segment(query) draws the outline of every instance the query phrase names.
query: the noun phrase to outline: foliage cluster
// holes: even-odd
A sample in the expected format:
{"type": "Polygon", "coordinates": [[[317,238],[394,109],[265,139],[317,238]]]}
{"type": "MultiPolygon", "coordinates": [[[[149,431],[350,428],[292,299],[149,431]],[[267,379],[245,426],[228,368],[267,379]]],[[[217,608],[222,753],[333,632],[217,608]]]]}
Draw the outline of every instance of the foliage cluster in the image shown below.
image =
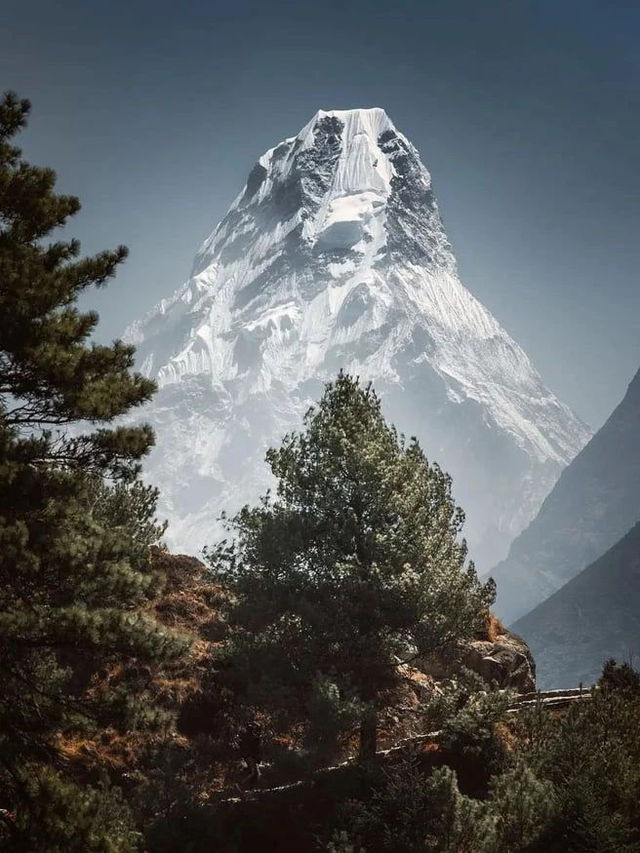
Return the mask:
{"type": "Polygon", "coordinates": [[[150,569],[149,546],[160,532],[155,520],[156,493],[138,480],[140,461],[154,440],[149,427],[114,426],[111,421],[148,400],[155,386],[133,370],[133,349],[118,342],[106,347],[89,341],[98,315],[78,310],[78,299],[89,287],[104,285],[127,253],[123,248],[79,260],[78,241],[49,239],[79,208],[78,199],[54,193],[55,173],[26,163],[12,139],[25,124],[30,105],[9,93],[0,104],[0,659],[3,665],[0,695],[0,789],[16,818],[2,822],[3,843],[24,850],[133,849],[137,844],[128,809],[107,787],[81,788],[66,774],[57,744],[62,737],[112,727],[125,731],[165,723],[155,707],[123,682],[116,691],[95,690],[95,682],[106,669],[133,660],[152,666],[183,653],[186,642],[143,612],[158,580],[150,569]]]}
{"type": "MultiPolygon", "coordinates": [[[[484,712],[462,712],[466,720],[460,741],[449,740],[447,752],[439,767],[425,766],[419,755],[395,768],[379,770],[364,798],[354,799],[339,810],[339,818],[325,849],[336,851],[418,851],[530,853],[640,850],[640,729],[640,675],[628,666],[608,662],[588,701],[573,704],[566,712],[551,714],[541,704],[531,711],[501,722],[499,707],[490,700],[484,701],[484,712]],[[465,790],[477,780],[458,759],[471,746],[481,750],[498,735],[509,747],[494,752],[493,771],[484,796],[470,796],[465,790]],[[458,774],[451,767],[463,768],[458,774]]],[[[452,729],[461,731],[455,720],[452,729]]]]}

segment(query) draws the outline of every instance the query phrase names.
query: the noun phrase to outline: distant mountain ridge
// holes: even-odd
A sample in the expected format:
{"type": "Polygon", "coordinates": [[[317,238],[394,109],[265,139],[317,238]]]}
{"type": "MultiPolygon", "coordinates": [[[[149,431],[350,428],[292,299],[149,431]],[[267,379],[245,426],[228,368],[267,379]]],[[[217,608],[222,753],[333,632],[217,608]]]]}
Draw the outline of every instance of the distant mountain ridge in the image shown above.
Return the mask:
{"type": "Polygon", "coordinates": [[[162,492],[161,510],[170,518],[169,543],[192,553],[219,533],[215,520],[222,508],[234,512],[243,502],[252,501],[271,483],[263,461],[265,449],[301,423],[302,415],[340,368],[375,384],[387,416],[405,433],[418,435],[428,455],[452,474],[456,498],[467,514],[466,534],[475,560],[488,567],[505,554],[509,542],[531,518],[563,468],[587,441],[589,431],[545,386],[523,351],[460,282],[454,257],[442,224],[430,177],[417,152],[381,109],[319,111],[297,135],[284,140],[261,156],[228,213],[198,251],[190,278],[171,296],[128,330],[126,338],[137,346],[142,372],[158,380],[160,391],[144,414],[157,430],[158,442],[146,470],[162,492]]]}
{"type": "Polygon", "coordinates": [[[514,624],[513,630],[526,639],[533,653],[537,668],[537,682],[540,690],[594,683],[601,672],[604,661],[611,657],[623,662],[632,661],[637,668],[640,657],[640,522],[617,543],[603,555],[541,604],[514,624]]]}
{"type": "Polygon", "coordinates": [[[499,586],[495,612],[507,623],[511,623],[530,611],[570,580],[622,538],[640,518],[640,370],[629,384],[625,397],[604,425],[564,471],[535,518],[512,544],[508,557],[490,573],[499,586]]]}

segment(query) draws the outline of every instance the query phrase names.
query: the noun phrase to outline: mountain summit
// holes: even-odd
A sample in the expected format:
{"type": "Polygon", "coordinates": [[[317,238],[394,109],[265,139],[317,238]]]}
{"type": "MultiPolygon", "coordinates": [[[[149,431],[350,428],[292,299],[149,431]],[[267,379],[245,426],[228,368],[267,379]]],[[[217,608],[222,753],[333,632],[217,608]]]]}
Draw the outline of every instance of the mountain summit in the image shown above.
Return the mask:
{"type": "Polygon", "coordinates": [[[459,280],[455,259],[442,225],[429,174],[413,145],[397,130],[382,108],[318,112],[299,133],[268,150],[251,170],[246,184],[219,225],[198,251],[190,278],[169,298],[128,329],[125,337],[137,346],[142,372],[156,379],[161,389],[146,413],[158,432],[158,446],[148,465],[151,478],[161,487],[172,543],[192,552],[217,536],[216,519],[222,509],[234,511],[245,501],[253,501],[270,482],[263,460],[265,449],[301,423],[302,414],[340,368],[374,382],[387,416],[404,432],[418,436],[428,455],[452,474],[456,497],[467,513],[467,535],[474,558],[486,569],[505,554],[509,542],[531,518],[560,472],[589,438],[586,428],[547,390],[525,354],[459,280]]]}

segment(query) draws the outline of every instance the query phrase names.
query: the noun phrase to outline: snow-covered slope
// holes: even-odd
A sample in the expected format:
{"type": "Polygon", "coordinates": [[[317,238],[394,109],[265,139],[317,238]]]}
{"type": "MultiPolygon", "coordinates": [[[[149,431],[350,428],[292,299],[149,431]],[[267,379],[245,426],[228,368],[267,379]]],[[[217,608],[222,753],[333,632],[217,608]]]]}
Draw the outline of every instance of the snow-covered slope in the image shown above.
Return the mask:
{"type": "Polygon", "coordinates": [[[504,555],[509,542],[533,515],[560,472],[588,439],[586,428],[545,387],[522,350],[459,281],[454,256],[442,226],[429,175],[417,152],[381,109],[318,112],[299,133],[266,152],[251,171],[246,186],[196,256],[191,277],[173,295],[128,329],[126,338],[137,345],[142,372],[157,379],[161,390],[146,414],[157,430],[158,444],[148,466],[149,475],[161,489],[173,544],[192,552],[217,536],[216,516],[255,499],[270,481],[263,460],[265,448],[299,425],[304,412],[340,368],[374,382],[389,416],[402,431],[419,436],[429,456],[451,472],[457,499],[467,512],[467,534],[473,554],[484,569],[504,555]]]}

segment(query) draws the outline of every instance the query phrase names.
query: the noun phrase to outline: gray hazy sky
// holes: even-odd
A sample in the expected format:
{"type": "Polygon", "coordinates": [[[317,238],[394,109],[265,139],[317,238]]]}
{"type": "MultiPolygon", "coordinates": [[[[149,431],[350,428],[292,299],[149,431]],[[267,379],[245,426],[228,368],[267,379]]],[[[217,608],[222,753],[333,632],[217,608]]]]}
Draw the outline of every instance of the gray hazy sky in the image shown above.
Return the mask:
{"type": "Polygon", "coordinates": [[[317,109],[381,106],[418,148],[433,177],[445,225],[457,255],[463,280],[525,349],[551,388],[593,427],[598,427],[617,403],[640,362],[640,287],[637,276],[640,239],[640,54],[640,2],[615,0],[495,0],[389,0],[305,2],[86,0],[3,0],[0,34],[0,82],[33,101],[32,124],[21,140],[27,158],[57,169],[60,189],[80,196],[84,207],[70,229],[90,252],[125,242],[132,254],[116,280],[90,301],[101,312],[100,336],[110,338],[186,279],[197,244],[211,231],[242,186],[253,163],[265,149],[298,131],[317,109]]]}

